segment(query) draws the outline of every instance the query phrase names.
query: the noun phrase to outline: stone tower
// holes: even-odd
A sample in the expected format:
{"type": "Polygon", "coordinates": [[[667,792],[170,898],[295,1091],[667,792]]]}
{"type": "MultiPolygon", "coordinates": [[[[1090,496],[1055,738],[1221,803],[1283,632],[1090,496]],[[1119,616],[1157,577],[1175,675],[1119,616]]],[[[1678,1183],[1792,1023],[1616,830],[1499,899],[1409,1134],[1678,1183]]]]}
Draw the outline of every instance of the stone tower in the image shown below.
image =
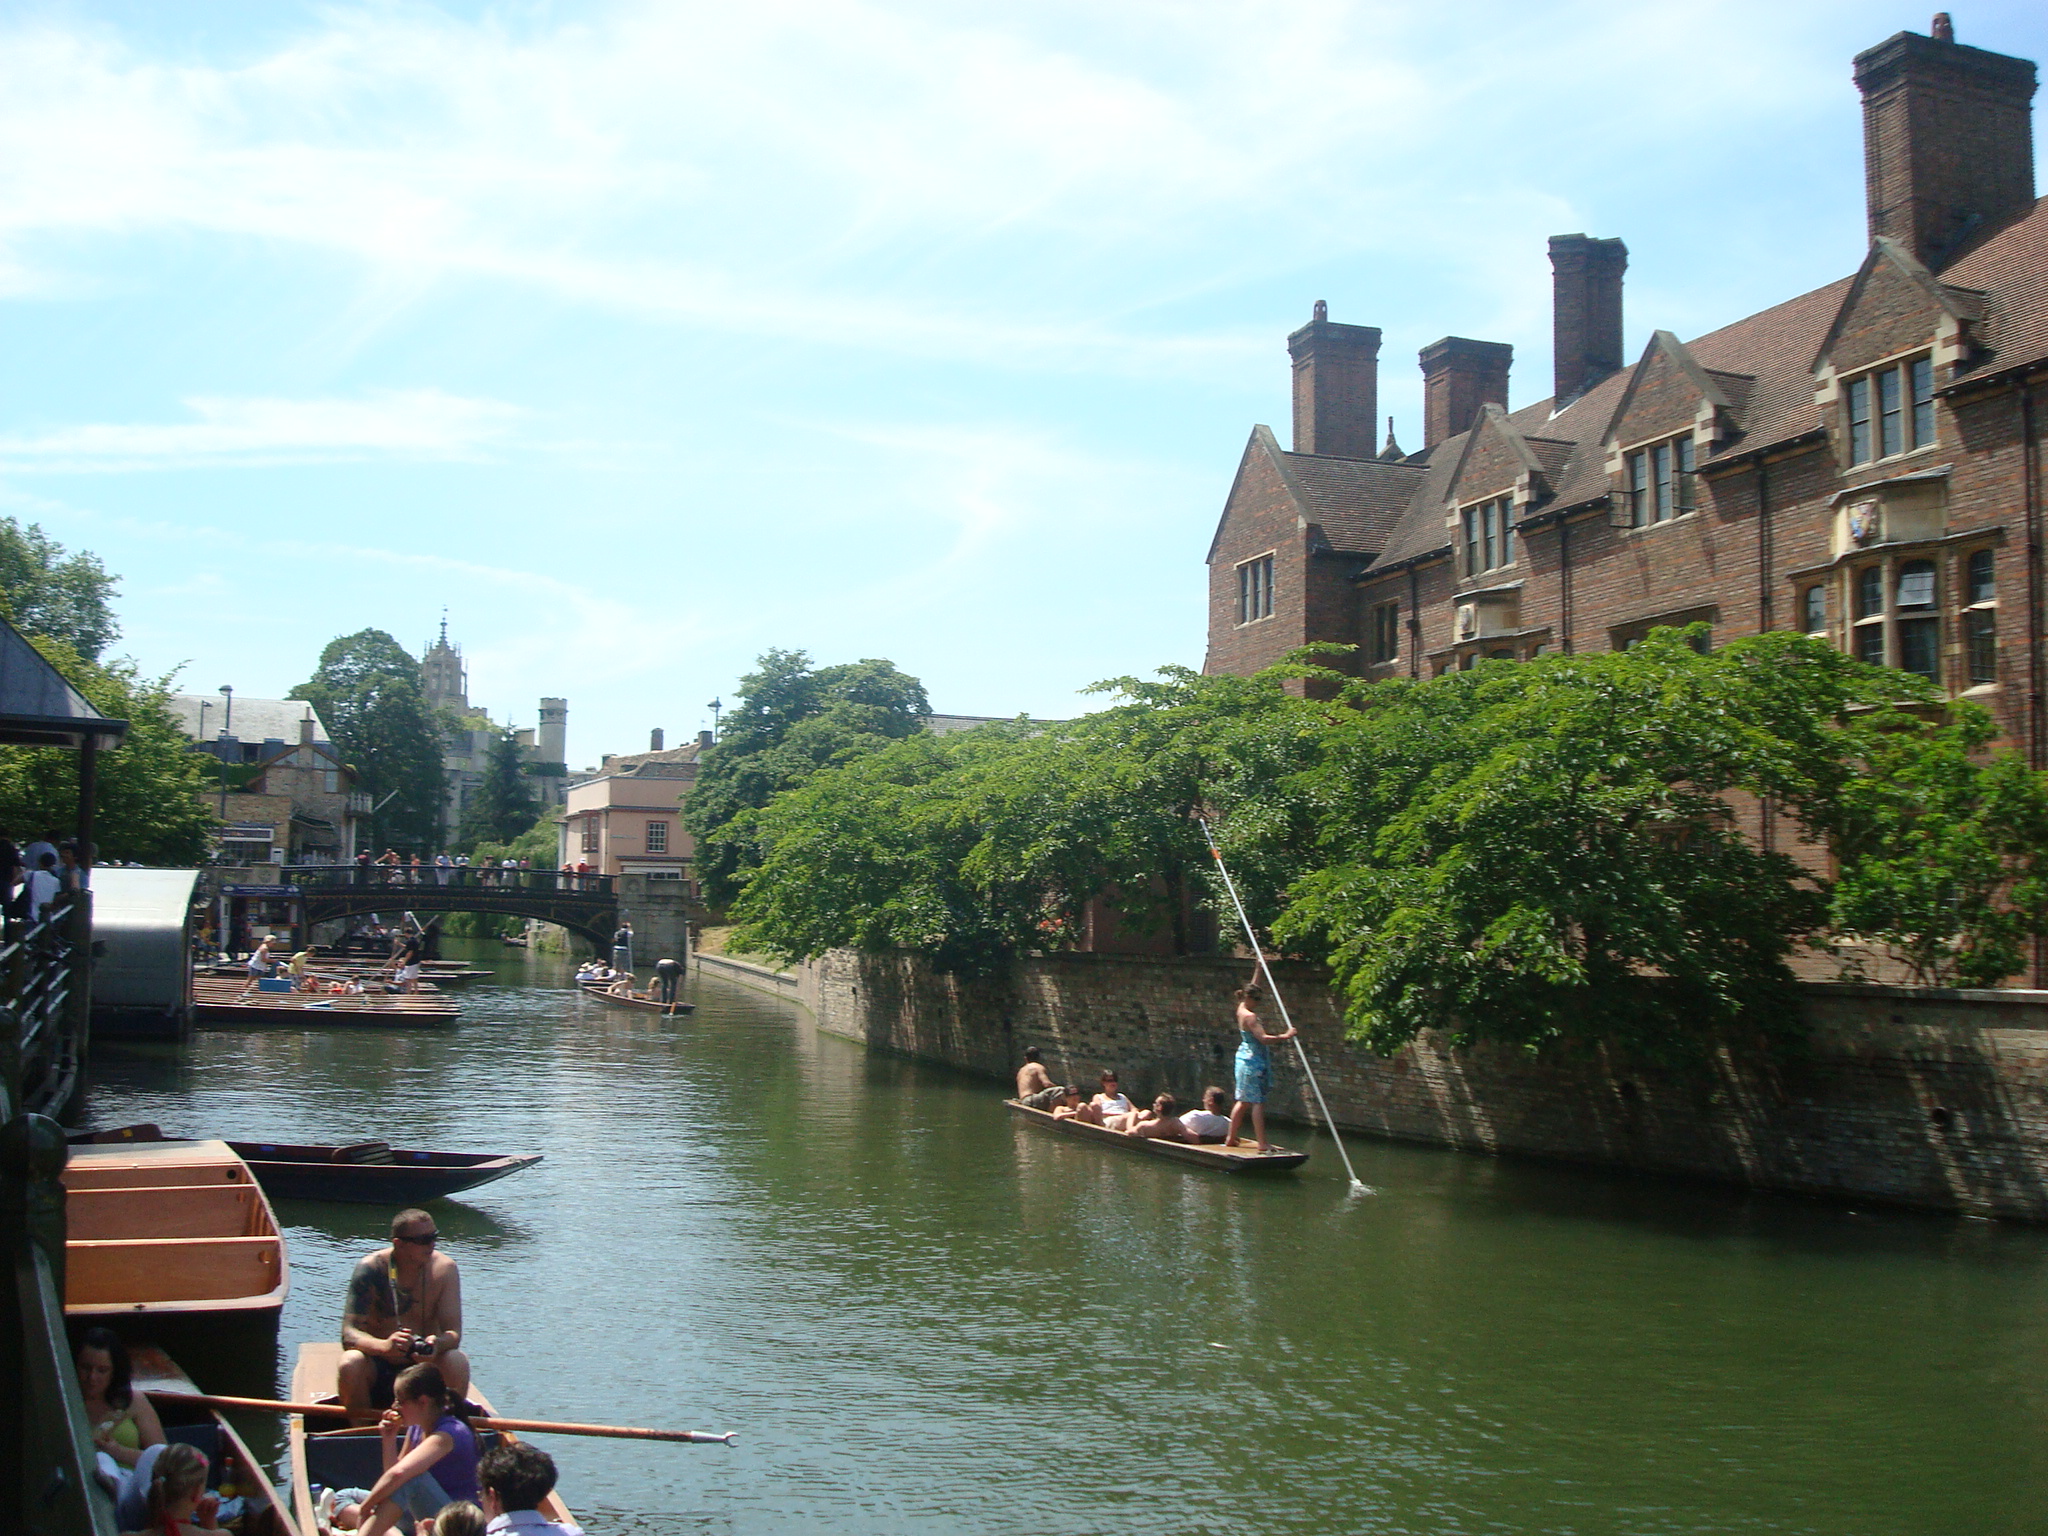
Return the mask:
{"type": "Polygon", "coordinates": [[[566,698],[542,697],[539,701],[537,751],[537,760],[546,763],[564,763],[566,759],[566,720],[568,711],[566,698]]]}
{"type": "Polygon", "coordinates": [[[450,709],[459,715],[468,713],[466,690],[466,675],[459,648],[452,646],[448,640],[445,610],[438,639],[427,650],[421,664],[422,691],[429,709],[450,709]]]}

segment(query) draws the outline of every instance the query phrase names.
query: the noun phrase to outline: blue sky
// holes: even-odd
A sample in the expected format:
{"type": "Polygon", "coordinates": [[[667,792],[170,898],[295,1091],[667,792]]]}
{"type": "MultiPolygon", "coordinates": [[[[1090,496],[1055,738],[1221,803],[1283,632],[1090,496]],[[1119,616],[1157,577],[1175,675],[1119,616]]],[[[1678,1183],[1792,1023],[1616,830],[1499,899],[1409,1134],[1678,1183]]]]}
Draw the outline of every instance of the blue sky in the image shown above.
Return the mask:
{"type": "MultiPolygon", "coordinates": [[[[122,650],[193,687],[275,696],[303,679],[331,636],[376,625],[416,648],[447,608],[480,704],[525,725],[543,693],[570,697],[572,764],[696,728],[763,648],[895,659],[950,713],[1069,715],[1093,679],[1202,659],[1204,550],[1251,423],[1287,428],[1285,335],[1324,297],[1334,319],[1383,326],[1382,407],[1418,443],[1417,348],[1450,332],[1513,343],[1515,405],[1549,393],[1548,234],[1577,231],[1629,241],[1628,346],[1659,326],[1694,335],[1850,271],[1863,250],[1860,126],[1850,56],[1929,12],[1868,4],[1182,3],[881,4],[850,0],[550,4],[7,3],[0,26],[0,510],[100,554],[121,577],[122,650]]],[[[2033,57],[2043,50],[2038,5],[1996,2],[1956,13],[1959,41],[2033,57]]]]}

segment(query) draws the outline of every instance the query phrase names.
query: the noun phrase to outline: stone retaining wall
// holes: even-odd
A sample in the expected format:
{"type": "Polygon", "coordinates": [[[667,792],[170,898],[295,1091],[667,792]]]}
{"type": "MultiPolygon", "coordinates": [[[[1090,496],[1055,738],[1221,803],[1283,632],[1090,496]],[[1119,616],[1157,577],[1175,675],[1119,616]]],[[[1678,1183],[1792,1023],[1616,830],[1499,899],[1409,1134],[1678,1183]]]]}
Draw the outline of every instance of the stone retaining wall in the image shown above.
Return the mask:
{"type": "MultiPolygon", "coordinates": [[[[1919,992],[1868,986],[1810,985],[1811,1056],[1796,1064],[1759,1068],[1722,1059],[1710,1070],[1688,1075],[1614,1058],[1552,1063],[1499,1047],[1453,1052],[1428,1037],[1385,1059],[1348,1045],[1323,971],[1285,964],[1275,969],[1339,1126],[1367,1134],[1478,1151],[1560,1159],[1812,1194],[2048,1221],[2048,992],[1919,992]]],[[[1082,1081],[1113,1065],[1134,1097],[1165,1091],[1193,1100],[1207,1083],[1228,1087],[1235,1040],[1229,992],[1246,975],[1243,961],[1064,954],[1028,957],[1001,978],[968,982],[935,972],[915,955],[869,956],[840,951],[800,968],[799,997],[826,1030],[917,1058],[1008,1080],[1027,1044],[1041,1047],[1055,1079],[1082,1081]]],[[[1312,1107],[1289,1046],[1273,1052],[1276,1113],[1306,1121],[1312,1107]]]]}

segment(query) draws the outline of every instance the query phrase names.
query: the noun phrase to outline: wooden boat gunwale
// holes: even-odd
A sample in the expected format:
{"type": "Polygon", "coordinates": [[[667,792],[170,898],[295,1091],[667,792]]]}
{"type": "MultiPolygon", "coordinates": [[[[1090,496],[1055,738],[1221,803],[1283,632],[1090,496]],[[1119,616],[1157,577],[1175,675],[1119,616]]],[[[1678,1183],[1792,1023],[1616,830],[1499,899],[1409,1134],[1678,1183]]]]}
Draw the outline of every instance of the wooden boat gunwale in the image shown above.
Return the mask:
{"type": "Polygon", "coordinates": [[[636,1008],[669,1016],[683,1016],[694,1012],[694,1004],[680,998],[673,1004],[663,1004],[650,998],[612,993],[608,989],[608,984],[580,982],[579,987],[587,995],[616,1006],[636,1008]]]}
{"type": "MultiPolygon", "coordinates": [[[[247,1476],[252,1474],[286,1536],[312,1536],[310,1529],[302,1529],[292,1512],[289,1503],[271,1480],[268,1472],[220,1409],[197,1409],[166,1403],[154,1405],[161,1421],[167,1413],[203,1413],[218,1427],[247,1476]]],[[[146,1394],[153,1392],[199,1393],[197,1385],[169,1355],[155,1345],[130,1345],[133,1389],[146,1394]]],[[[181,1424],[188,1421],[180,1417],[176,1422],[181,1424]]]]}
{"type": "Polygon", "coordinates": [[[1308,1153],[1276,1147],[1264,1154],[1251,1150],[1230,1149],[1215,1143],[1187,1143],[1132,1136],[1084,1122],[1060,1118],[1012,1099],[1003,1102],[1019,1118],[1042,1125],[1058,1133],[1229,1174],[1267,1175],[1292,1171],[1308,1161],[1308,1153]]]}
{"type": "Polygon", "coordinates": [[[320,1183],[315,1171],[332,1171],[342,1183],[342,1175],[359,1176],[363,1183],[389,1186],[385,1191],[374,1195],[298,1192],[282,1187],[280,1197],[366,1202],[428,1200],[474,1189],[530,1167],[543,1160],[543,1153],[483,1154],[392,1148],[389,1163],[336,1163],[331,1159],[336,1147],[244,1141],[228,1143],[241,1155],[259,1184],[275,1183],[284,1186],[295,1178],[312,1183],[320,1183]],[[301,1157],[264,1156],[264,1154],[304,1153],[301,1157]]]}
{"type": "MultiPolygon", "coordinates": [[[[338,1401],[337,1372],[343,1348],[338,1342],[310,1341],[301,1344],[291,1379],[290,1401],[303,1404],[338,1401]]],[[[291,1414],[288,1421],[292,1506],[304,1536],[316,1536],[319,1528],[312,1497],[307,1450],[308,1440],[323,1438],[322,1434],[308,1430],[304,1414],[291,1414]]],[[[557,1489],[542,1502],[540,1513],[552,1521],[575,1524],[557,1489]]],[[[495,1410],[473,1379],[467,1397],[487,1416],[495,1415],[495,1410]]],[[[509,1430],[493,1429],[501,1442],[516,1443],[520,1437],[509,1430]]],[[[334,1434],[360,1436],[370,1431],[359,1428],[328,1432],[334,1434]]]]}

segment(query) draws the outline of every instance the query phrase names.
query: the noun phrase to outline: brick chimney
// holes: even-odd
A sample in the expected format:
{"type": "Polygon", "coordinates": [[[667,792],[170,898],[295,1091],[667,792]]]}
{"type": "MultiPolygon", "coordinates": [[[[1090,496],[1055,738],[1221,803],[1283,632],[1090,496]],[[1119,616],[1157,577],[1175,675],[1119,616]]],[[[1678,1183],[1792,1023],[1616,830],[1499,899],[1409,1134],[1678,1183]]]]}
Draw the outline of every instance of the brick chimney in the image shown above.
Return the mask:
{"type": "Polygon", "coordinates": [[[300,730],[299,741],[301,745],[312,745],[315,739],[314,735],[315,723],[310,713],[299,722],[300,730]]]}
{"type": "Polygon", "coordinates": [[[1554,410],[1562,408],[1622,367],[1623,276],[1627,266],[1627,248],[1621,239],[1594,239],[1582,233],[1551,237],[1548,252],[1553,269],[1554,410]]]}
{"type": "Polygon", "coordinates": [[[662,728],[653,728],[650,732],[650,740],[649,749],[652,753],[664,750],[664,732],[662,728]]]}
{"type": "Polygon", "coordinates": [[[1377,328],[1329,322],[1326,301],[1317,300],[1311,322],[1287,338],[1293,365],[1293,450],[1299,453],[1370,459],[1377,453],[1377,359],[1383,333],[1377,328]]]}
{"type": "Polygon", "coordinates": [[[1863,96],[1868,234],[1895,239],[1935,272],[1976,241],[2030,207],[2035,199],[2030,104],[2036,89],[2036,66],[2030,61],[1958,45],[1945,12],[1935,18],[1934,37],[1902,32],[1855,57],[1853,74],[1863,96]]]}
{"type": "Polygon", "coordinates": [[[1512,345],[1448,336],[1422,349],[1419,355],[1424,379],[1424,450],[1471,428],[1484,404],[1491,402],[1506,408],[1512,345]]]}

